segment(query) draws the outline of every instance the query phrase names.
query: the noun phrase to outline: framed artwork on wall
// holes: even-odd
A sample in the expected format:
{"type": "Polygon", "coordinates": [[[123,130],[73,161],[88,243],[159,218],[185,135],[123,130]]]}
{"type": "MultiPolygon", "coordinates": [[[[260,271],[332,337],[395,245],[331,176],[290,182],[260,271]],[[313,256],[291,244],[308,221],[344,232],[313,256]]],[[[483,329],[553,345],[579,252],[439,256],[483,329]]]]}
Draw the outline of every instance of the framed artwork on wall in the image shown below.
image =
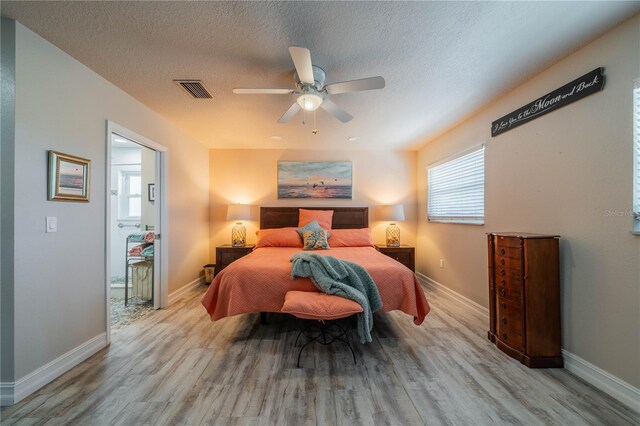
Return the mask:
{"type": "Polygon", "coordinates": [[[297,198],[352,199],[352,163],[335,161],[329,162],[312,162],[278,161],[277,180],[279,199],[297,198]]]}
{"type": "Polygon", "coordinates": [[[89,202],[90,171],[90,160],[50,150],[48,153],[48,200],[59,201],[70,201],[89,202]]]}
{"type": "Polygon", "coordinates": [[[148,201],[153,202],[155,201],[155,184],[148,184],[148,201]]]}

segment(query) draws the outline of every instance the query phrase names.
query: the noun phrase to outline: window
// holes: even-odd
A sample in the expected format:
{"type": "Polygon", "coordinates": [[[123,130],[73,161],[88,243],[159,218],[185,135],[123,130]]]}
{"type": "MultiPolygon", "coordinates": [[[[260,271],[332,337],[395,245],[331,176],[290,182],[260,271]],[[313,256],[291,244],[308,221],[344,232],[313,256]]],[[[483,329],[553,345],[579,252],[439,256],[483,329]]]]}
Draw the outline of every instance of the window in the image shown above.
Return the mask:
{"type": "Polygon", "coordinates": [[[141,201],[142,189],[140,172],[136,171],[122,171],[120,174],[120,187],[123,189],[120,191],[119,204],[119,220],[139,220],[141,216],[141,201]]]}
{"type": "Polygon", "coordinates": [[[633,188],[634,186],[633,203],[634,229],[635,232],[640,233],[640,79],[635,81],[633,93],[633,159],[633,171],[634,175],[633,188]]]}
{"type": "Polygon", "coordinates": [[[434,165],[428,169],[428,219],[432,222],[467,223],[472,224],[484,224],[484,145],[479,148],[448,161],[434,165]]]}

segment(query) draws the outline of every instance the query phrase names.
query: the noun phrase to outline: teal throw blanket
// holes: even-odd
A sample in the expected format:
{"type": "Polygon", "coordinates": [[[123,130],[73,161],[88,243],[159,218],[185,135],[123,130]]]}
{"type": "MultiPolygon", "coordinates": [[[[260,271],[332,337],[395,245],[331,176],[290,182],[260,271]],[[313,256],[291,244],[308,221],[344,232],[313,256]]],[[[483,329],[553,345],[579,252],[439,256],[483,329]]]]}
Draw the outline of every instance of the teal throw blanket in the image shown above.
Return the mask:
{"type": "Polygon", "coordinates": [[[357,314],[358,333],[362,343],[372,342],[371,331],[373,327],[373,314],[383,306],[376,284],[366,270],[361,266],[351,262],[343,261],[331,256],[319,255],[305,252],[296,254],[291,258],[292,266],[291,279],[298,277],[305,277],[310,279],[318,289],[325,293],[338,296],[355,301],[362,306],[364,312],[357,314]]]}

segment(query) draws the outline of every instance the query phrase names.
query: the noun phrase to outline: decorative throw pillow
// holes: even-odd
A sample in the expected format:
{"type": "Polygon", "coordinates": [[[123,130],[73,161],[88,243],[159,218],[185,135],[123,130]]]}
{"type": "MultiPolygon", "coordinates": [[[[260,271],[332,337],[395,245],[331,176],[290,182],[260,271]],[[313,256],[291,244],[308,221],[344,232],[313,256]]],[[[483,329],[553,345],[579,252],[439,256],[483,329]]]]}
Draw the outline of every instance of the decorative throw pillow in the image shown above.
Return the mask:
{"type": "MultiPolygon", "coordinates": [[[[319,224],[317,221],[312,221],[304,226],[299,228],[296,230],[302,239],[303,237],[303,232],[306,231],[319,231],[324,230],[319,224]]],[[[331,237],[331,232],[330,234],[327,229],[327,238],[331,237]]]]}
{"type": "Polygon", "coordinates": [[[302,227],[306,225],[311,222],[315,221],[319,224],[322,229],[329,230],[332,228],[332,224],[333,210],[313,210],[299,209],[299,220],[298,227],[302,227]]]}
{"type": "Polygon", "coordinates": [[[327,241],[327,235],[326,231],[322,230],[314,230],[310,231],[303,231],[303,250],[316,250],[329,249],[329,245],[327,241]]]}

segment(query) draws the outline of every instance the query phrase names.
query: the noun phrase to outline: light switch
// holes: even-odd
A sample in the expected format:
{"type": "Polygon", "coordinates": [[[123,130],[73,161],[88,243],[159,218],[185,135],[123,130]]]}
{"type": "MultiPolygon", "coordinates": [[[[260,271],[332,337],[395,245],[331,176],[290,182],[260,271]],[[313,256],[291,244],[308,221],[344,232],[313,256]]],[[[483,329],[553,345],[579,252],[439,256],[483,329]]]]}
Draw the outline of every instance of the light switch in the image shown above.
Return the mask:
{"type": "Polygon", "coordinates": [[[47,216],[46,219],[46,233],[58,232],[57,231],[57,217],[53,216],[47,216]]]}

